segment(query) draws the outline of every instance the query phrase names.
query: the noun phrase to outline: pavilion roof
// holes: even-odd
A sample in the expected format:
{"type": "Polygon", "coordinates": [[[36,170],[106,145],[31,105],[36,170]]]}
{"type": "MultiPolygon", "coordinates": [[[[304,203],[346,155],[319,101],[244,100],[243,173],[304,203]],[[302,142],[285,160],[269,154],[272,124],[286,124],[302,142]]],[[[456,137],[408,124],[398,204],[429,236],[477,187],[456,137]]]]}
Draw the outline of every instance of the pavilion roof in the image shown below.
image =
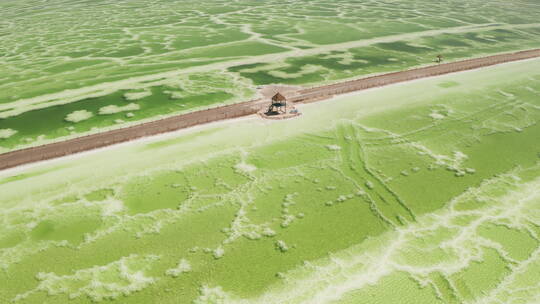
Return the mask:
{"type": "Polygon", "coordinates": [[[285,95],[284,97],[281,93],[277,92],[279,93],[277,93],[272,97],[272,101],[277,101],[281,102],[282,101],[286,101],[285,95]]]}

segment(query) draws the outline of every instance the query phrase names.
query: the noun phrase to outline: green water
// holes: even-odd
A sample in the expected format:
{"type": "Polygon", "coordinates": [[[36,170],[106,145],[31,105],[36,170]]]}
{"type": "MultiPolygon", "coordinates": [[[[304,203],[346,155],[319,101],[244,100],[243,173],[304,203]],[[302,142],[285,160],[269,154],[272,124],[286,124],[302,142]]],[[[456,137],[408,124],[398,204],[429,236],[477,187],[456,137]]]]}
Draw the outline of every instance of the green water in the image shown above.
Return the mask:
{"type": "Polygon", "coordinates": [[[275,122],[252,119],[225,122],[52,163],[5,172],[0,178],[0,262],[1,302],[30,303],[82,303],[101,302],[134,303],[385,303],[497,303],[533,302],[540,293],[535,286],[540,269],[539,251],[540,163],[539,59],[370,90],[334,100],[302,106],[300,118],[275,122]]]}
{"type": "Polygon", "coordinates": [[[295,3],[244,0],[233,3],[222,0],[188,3],[175,1],[95,3],[54,0],[44,6],[28,1],[0,3],[0,16],[8,24],[0,29],[0,132],[16,133],[0,140],[0,151],[7,151],[83,135],[101,130],[120,128],[133,124],[221,104],[248,100],[255,97],[257,86],[272,84],[287,84],[308,87],[380,73],[433,64],[437,54],[449,61],[540,47],[538,16],[538,6],[529,1],[521,1],[519,5],[508,3],[486,6],[485,2],[476,0],[463,5],[450,2],[432,2],[409,0],[400,3],[314,0],[295,3]],[[99,109],[108,106],[125,106],[134,104],[139,110],[100,116],[99,109]],[[152,95],[141,99],[126,101],[122,94],[145,89],[151,91],[152,95]],[[68,114],[89,111],[93,117],[77,123],[64,121],[68,114]]]}

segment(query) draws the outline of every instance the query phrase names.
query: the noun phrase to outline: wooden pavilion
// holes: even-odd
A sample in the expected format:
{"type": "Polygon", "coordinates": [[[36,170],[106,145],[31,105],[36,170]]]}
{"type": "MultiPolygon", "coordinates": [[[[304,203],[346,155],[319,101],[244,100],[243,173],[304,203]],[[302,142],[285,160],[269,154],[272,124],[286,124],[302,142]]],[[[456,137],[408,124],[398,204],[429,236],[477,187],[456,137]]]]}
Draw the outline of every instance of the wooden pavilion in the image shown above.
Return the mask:
{"type": "Polygon", "coordinates": [[[277,115],[287,113],[287,101],[285,96],[278,92],[271,99],[271,103],[268,109],[267,114],[270,115],[277,115]]]}

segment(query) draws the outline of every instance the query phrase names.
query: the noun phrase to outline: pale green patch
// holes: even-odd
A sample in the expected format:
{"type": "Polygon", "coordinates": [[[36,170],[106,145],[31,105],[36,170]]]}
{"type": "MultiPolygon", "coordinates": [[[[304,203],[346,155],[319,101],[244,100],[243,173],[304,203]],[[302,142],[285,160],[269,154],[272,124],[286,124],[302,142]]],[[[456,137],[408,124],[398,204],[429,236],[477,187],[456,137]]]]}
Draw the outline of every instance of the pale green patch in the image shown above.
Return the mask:
{"type": "Polygon", "coordinates": [[[92,117],[93,115],[93,113],[86,110],[78,110],[80,111],[75,111],[67,115],[64,119],[66,121],[76,123],[86,120],[92,117]]]}
{"type": "Polygon", "coordinates": [[[139,100],[152,95],[152,92],[149,90],[144,90],[146,91],[136,92],[129,92],[124,94],[124,98],[129,101],[132,101],[139,100]]]}
{"type": "Polygon", "coordinates": [[[18,131],[9,128],[7,129],[0,129],[0,139],[6,139],[16,134],[17,132],[18,131]]]}
{"type": "Polygon", "coordinates": [[[186,273],[192,271],[192,268],[189,262],[185,259],[181,259],[178,263],[176,267],[168,269],[165,273],[165,274],[169,276],[175,277],[175,278],[179,276],[183,273],[186,273]]]}
{"type": "Polygon", "coordinates": [[[139,105],[134,103],[130,103],[129,105],[123,106],[111,105],[100,108],[98,114],[101,115],[106,115],[115,114],[121,112],[131,111],[135,111],[140,109],[139,105]]]}

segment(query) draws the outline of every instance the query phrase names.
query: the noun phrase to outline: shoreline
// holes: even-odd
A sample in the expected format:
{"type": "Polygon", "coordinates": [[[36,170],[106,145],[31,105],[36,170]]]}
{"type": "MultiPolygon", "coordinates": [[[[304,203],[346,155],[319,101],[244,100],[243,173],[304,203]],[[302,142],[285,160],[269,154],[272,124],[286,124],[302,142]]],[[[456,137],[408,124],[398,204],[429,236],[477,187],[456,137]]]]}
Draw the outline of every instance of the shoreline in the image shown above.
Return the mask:
{"type": "MultiPolygon", "coordinates": [[[[179,131],[191,130],[216,123],[241,119],[248,119],[266,105],[267,101],[263,99],[257,99],[188,113],[126,127],[33,147],[16,150],[0,154],[0,170],[4,170],[19,167],[28,168],[28,164],[36,163],[81,154],[86,156],[88,152],[101,151],[105,148],[144,140],[153,139],[157,136],[174,136],[179,131]]],[[[431,65],[423,67],[389,73],[305,89],[299,89],[296,95],[289,100],[293,103],[300,104],[332,100],[336,97],[351,95],[363,91],[395,84],[405,83],[416,80],[435,77],[453,73],[469,71],[510,62],[528,60],[540,57],[540,48],[526,51],[507,53],[447,63],[431,65]]]]}

